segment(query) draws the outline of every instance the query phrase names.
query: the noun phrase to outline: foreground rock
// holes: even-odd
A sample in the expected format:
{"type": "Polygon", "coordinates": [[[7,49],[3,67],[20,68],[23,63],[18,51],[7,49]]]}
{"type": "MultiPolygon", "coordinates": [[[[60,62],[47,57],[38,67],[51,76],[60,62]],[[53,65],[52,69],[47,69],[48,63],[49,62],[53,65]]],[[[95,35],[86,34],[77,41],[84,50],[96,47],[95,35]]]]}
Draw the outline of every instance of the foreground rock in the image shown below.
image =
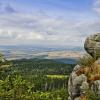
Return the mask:
{"type": "Polygon", "coordinates": [[[76,65],[71,74],[69,78],[68,87],[69,96],[68,100],[88,100],[87,96],[89,89],[91,93],[91,90],[96,96],[100,96],[100,33],[99,33],[97,34],[96,34],[87,38],[84,45],[85,49],[89,55],[90,54],[95,60],[96,61],[92,64],[94,65],[88,66],[84,66],[76,65]]]}

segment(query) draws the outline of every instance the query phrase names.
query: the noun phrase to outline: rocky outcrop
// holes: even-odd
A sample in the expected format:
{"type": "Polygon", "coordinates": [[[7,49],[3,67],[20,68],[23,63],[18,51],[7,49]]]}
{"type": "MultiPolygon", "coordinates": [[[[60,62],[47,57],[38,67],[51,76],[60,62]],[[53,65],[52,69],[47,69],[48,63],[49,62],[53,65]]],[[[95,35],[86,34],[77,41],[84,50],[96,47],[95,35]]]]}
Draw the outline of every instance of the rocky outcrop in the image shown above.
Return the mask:
{"type": "Polygon", "coordinates": [[[94,61],[93,65],[89,66],[76,65],[73,70],[69,78],[68,87],[69,96],[68,100],[90,100],[87,97],[88,92],[89,90],[94,92],[96,96],[100,96],[100,33],[98,33],[94,35],[87,38],[85,42],[84,47],[88,54],[89,54],[95,59],[95,63],[94,61]],[[86,70],[86,74],[85,72],[86,70]]]}
{"type": "Polygon", "coordinates": [[[93,57],[97,59],[100,58],[100,33],[98,33],[96,34],[91,36],[86,39],[84,46],[85,50],[93,57]]]}

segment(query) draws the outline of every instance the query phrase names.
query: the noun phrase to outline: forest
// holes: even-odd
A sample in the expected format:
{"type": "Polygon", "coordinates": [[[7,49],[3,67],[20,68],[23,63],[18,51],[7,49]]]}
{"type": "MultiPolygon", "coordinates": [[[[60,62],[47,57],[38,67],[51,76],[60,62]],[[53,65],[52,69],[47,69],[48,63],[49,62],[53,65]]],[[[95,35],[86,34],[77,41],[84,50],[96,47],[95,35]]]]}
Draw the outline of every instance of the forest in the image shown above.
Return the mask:
{"type": "Polygon", "coordinates": [[[22,60],[18,60],[6,61],[6,59],[3,63],[1,60],[0,65],[0,100],[67,100],[68,96],[67,86],[67,82],[68,80],[69,74],[72,70],[74,66],[74,65],[65,64],[63,63],[57,62],[53,60],[45,59],[20,59],[22,60]]]}

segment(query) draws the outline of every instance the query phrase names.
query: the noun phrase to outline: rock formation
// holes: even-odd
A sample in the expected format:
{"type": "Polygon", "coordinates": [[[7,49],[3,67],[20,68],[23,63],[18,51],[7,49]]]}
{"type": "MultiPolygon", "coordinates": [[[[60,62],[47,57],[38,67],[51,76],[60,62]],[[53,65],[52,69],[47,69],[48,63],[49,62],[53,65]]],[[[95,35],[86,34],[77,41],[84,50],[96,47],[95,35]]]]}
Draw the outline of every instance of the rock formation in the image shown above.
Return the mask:
{"type": "Polygon", "coordinates": [[[100,33],[98,33],[96,34],[91,36],[87,38],[85,42],[84,47],[88,54],[90,54],[95,60],[91,66],[77,65],[76,65],[71,74],[69,78],[68,87],[69,96],[68,100],[92,100],[88,98],[89,94],[89,91],[94,93],[97,97],[100,96],[100,33]]]}
{"type": "Polygon", "coordinates": [[[97,59],[100,58],[100,33],[98,33],[96,34],[91,36],[87,38],[85,42],[84,47],[87,52],[88,53],[93,57],[97,59]]]}

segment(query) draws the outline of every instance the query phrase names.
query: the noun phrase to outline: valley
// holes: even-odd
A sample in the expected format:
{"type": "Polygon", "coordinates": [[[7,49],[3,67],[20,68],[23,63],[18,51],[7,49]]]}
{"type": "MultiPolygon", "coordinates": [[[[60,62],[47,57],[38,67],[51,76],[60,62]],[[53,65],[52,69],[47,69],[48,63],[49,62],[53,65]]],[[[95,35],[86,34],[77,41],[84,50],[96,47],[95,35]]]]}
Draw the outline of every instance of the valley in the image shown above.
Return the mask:
{"type": "Polygon", "coordinates": [[[57,61],[62,61],[60,62],[68,63],[70,64],[74,62],[74,63],[84,54],[84,50],[83,52],[82,48],[73,47],[67,48],[47,48],[41,47],[25,46],[7,46],[9,47],[5,46],[1,46],[0,48],[0,52],[4,55],[5,59],[9,60],[24,59],[32,59],[30,58],[34,59],[32,58],[45,59],[53,59],[57,61]]]}

